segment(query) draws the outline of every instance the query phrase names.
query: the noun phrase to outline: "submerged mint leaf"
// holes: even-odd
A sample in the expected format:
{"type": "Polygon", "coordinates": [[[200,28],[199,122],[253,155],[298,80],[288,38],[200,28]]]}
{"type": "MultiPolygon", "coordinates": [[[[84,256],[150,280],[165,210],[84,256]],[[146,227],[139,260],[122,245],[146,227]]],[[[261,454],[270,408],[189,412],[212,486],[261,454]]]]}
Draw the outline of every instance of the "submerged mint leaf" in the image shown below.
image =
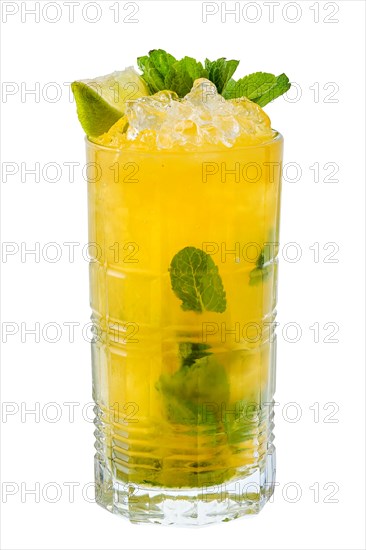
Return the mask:
{"type": "Polygon", "coordinates": [[[239,60],[226,60],[226,58],[220,58],[215,61],[205,60],[205,67],[207,71],[209,80],[214,83],[216,87],[219,94],[222,94],[223,91],[233,75],[239,64],[239,60]]]}
{"type": "Polygon", "coordinates": [[[213,261],[211,256],[199,249],[194,247],[185,247],[174,256],[169,269],[171,281],[172,289],[176,295],[182,302],[181,306],[184,311],[193,311],[199,313],[209,311],[223,313],[226,308],[226,295],[218,269],[213,261]]]}
{"type": "Polygon", "coordinates": [[[275,264],[274,261],[275,256],[274,247],[277,243],[266,243],[263,248],[258,258],[256,263],[256,267],[250,272],[250,277],[249,284],[254,285],[260,282],[264,282],[270,274],[275,264]]]}
{"type": "Polygon", "coordinates": [[[212,354],[212,352],[206,351],[211,347],[207,344],[193,343],[189,342],[179,343],[179,349],[182,360],[182,366],[191,366],[195,361],[204,357],[212,354]]]}
{"type": "Polygon", "coordinates": [[[242,400],[230,405],[230,409],[226,415],[224,412],[222,420],[229,445],[237,445],[249,439],[253,439],[256,435],[258,429],[259,415],[260,411],[253,402],[250,403],[244,400],[242,400]],[[254,410],[252,410],[254,405],[254,410]]]}
{"type": "Polygon", "coordinates": [[[221,364],[213,353],[208,351],[209,345],[188,342],[179,344],[179,352],[181,356],[181,368],[173,373],[162,373],[155,387],[162,396],[167,420],[173,424],[198,425],[206,425],[205,433],[215,435],[225,432],[228,444],[237,445],[248,439],[255,437],[258,426],[258,411],[252,401],[248,402],[244,400],[230,402],[230,389],[228,376],[226,368],[221,364]]]}
{"type": "Polygon", "coordinates": [[[168,420],[173,423],[184,424],[211,424],[215,427],[220,420],[220,405],[229,401],[229,384],[225,368],[219,364],[213,354],[196,360],[191,366],[185,365],[172,374],[163,373],[160,377],[156,387],[163,396],[168,420]]]}
{"type": "Polygon", "coordinates": [[[259,72],[257,73],[253,73],[242,78],[237,81],[231,79],[228,84],[223,94],[226,99],[233,99],[242,97],[246,97],[260,106],[263,107],[271,101],[288,91],[291,85],[288,78],[285,74],[282,74],[277,77],[270,73],[259,72]]]}
{"type": "Polygon", "coordinates": [[[251,286],[255,285],[260,282],[264,282],[268,278],[270,266],[264,266],[265,260],[264,254],[263,249],[256,263],[256,267],[251,271],[249,277],[250,277],[249,282],[251,286]]]}

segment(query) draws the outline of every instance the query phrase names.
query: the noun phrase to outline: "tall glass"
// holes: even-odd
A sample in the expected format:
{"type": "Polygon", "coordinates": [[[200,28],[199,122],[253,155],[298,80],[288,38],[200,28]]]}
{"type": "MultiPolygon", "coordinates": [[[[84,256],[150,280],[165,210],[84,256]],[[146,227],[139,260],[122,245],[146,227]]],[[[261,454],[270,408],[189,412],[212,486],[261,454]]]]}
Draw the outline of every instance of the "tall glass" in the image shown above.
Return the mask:
{"type": "Polygon", "coordinates": [[[90,264],[90,298],[96,332],[92,347],[93,395],[96,405],[96,440],[95,471],[98,503],[109,510],[137,522],[199,524],[230,520],[246,514],[257,513],[272,494],[275,474],[272,403],[275,385],[276,341],[273,329],[276,312],[277,258],[283,138],[278,134],[271,141],[260,145],[203,152],[137,151],[105,147],[87,141],[89,221],[89,242],[94,254],[90,264]]]}

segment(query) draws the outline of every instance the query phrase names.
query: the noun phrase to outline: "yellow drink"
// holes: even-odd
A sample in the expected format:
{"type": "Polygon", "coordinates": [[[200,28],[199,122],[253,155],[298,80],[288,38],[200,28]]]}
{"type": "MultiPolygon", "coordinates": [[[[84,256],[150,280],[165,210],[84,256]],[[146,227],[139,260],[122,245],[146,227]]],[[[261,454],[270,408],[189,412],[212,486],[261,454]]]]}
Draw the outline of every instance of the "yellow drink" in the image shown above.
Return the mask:
{"type": "Polygon", "coordinates": [[[193,501],[207,507],[215,501],[215,521],[258,511],[271,494],[274,475],[271,404],[274,390],[275,340],[272,329],[275,315],[277,278],[276,260],[279,224],[280,177],[282,156],[282,138],[277,134],[271,141],[248,146],[218,147],[211,150],[183,151],[174,149],[155,151],[113,148],[87,142],[88,162],[92,163],[89,185],[89,241],[94,244],[95,260],[90,263],[91,304],[98,334],[93,345],[93,394],[97,407],[96,477],[98,502],[138,521],[140,511],[142,520],[169,522],[169,502],[179,500],[189,507],[180,514],[188,524],[197,522],[188,510],[193,501]],[[182,309],[182,301],[172,287],[172,259],[186,247],[201,251],[215,263],[225,294],[224,311],[182,309]]]}

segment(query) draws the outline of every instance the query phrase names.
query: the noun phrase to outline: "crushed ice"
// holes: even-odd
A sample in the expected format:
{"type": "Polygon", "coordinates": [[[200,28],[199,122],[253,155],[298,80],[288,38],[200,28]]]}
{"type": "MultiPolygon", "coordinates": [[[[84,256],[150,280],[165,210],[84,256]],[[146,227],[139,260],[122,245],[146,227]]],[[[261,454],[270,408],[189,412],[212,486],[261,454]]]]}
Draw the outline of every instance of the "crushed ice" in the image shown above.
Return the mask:
{"type": "Polygon", "coordinates": [[[246,143],[258,142],[273,135],[269,118],[259,106],[245,98],[241,98],[237,100],[226,100],[218,94],[215,85],[208,80],[203,78],[195,81],[191,91],[181,100],[174,92],[163,91],[151,96],[146,96],[127,103],[125,115],[129,124],[124,138],[127,142],[150,146],[155,146],[160,149],[167,149],[179,146],[193,148],[208,144],[214,145],[221,144],[227,147],[231,147],[244,139],[246,143]]]}

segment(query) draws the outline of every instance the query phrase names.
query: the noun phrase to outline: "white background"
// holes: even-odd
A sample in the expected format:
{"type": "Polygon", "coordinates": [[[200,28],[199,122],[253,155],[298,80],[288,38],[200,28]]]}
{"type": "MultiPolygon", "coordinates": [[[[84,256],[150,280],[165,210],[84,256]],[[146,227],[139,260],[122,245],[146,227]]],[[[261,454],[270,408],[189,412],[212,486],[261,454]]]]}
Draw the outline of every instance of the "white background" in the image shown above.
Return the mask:
{"type": "Polygon", "coordinates": [[[120,2],[119,22],[114,20],[117,2],[98,2],[99,16],[94,4],[83,0],[75,4],[75,21],[69,23],[69,9],[65,2],[39,2],[40,22],[25,10],[34,8],[35,2],[2,2],[2,170],[2,239],[9,254],[2,257],[3,286],[2,299],[3,346],[2,387],[2,547],[8,549],[101,549],[138,548],[364,549],[363,533],[364,511],[364,410],[363,311],[364,243],[364,33],[365,5],[363,1],[313,2],[282,2],[274,7],[274,18],[271,23],[269,2],[237,2],[241,14],[224,17],[220,2],[209,7],[218,12],[202,20],[203,4],[198,1],[140,1],[133,22],[122,21],[134,9],[120,2]],[[85,143],[66,84],[76,79],[92,77],[135,64],[136,57],[160,46],[178,56],[241,59],[238,76],[261,70],[276,73],[286,72],[297,86],[266,109],[275,127],[285,136],[285,162],[289,166],[283,186],[281,244],[295,242],[301,255],[297,262],[280,261],[276,437],[278,464],[275,502],[267,504],[260,515],[200,529],[181,529],[132,525],[92,504],[93,438],[92,411],[86,406],[91,400],[90,350],[80,328],[89,321],[87,264],[80,251],[87,241],[86,188],[82,173],[85,143]],[[297,323],[302,332],[299,341],[290,343],[294,331],[283,337],[282,328],[288,323],[297,323]],[[58,323],[62,329],[59,342],[51,343],[54,332],[41,333],[47,323],[58,323]],[[55,251],[44,245],[57,242],[63,252],[60,261],[50,262],[55,251]],[[41,243],[39,257],[20,254],[37,243],[41,243]],[[23,331],[40,323],[40,341],[23,331]],[[67,322],[79,323],[72,344],[68,335],[67,322]],[[72,263],[65,242],[79,243],[72,263]],[[324,342],[333,327],[328,322],[339,326],[334,342],[324,342]],[[319,342],[314,341],[313,323],[320,323],[319,342]],[[40,178],[25,172],[39,163],[40,178]],[[74,182],[69,175],[69,162],[76,162],[74,182]],[[73,422],[66,402],[76,402],[73,422]],[[326,260],[335,245],[323,250],[327,243],[336,243],[337,253],[326,260]],[[324,180],[333,168],[336,163],[335,181],[324,180]],[[75,495],[71,500],[67,483],[75,483],[75,495]],[[319,182],[314,176],[314,163],[319,163],[319,182]],[[25,412],[40,406],[39,417],[25,412]],[[313,254],[319,245],[319,259],[313,254]],[[26,492],[33,488],[39,496],[26,492]],[[62,417],[51,422],[56,413],[62,417]]]}

